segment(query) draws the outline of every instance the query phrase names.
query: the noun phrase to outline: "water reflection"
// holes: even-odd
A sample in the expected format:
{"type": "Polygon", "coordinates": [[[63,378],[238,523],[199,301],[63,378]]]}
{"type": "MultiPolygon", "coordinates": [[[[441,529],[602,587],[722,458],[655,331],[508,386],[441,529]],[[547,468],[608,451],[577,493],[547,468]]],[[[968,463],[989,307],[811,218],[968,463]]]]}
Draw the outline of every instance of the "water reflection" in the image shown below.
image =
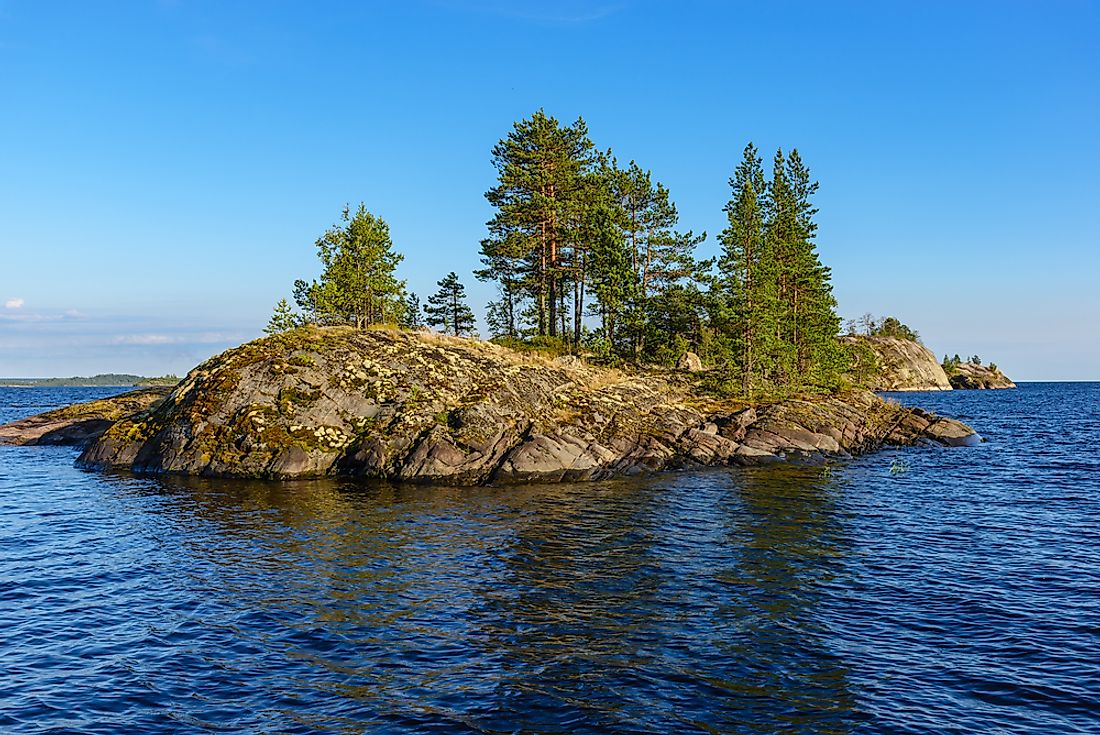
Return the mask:
{"type": "Polygon", "coordinates": [[[738,503],[724,506],[727,543],[737,557],[736,563],[718,573],[717,580],[730,592],[716,618],[723,634],[713,642],[720,655],[739,664],[740,678],[729,686],[742,697],[742,710],[757,713],[755,732],[814,732],[827,733],[848,732],[859,717],[846,663],[830,646],[836,631],[830,630],[825,605],[836,593],[835,581],[848,575],[844,565],[853,551],[845,534],[843,514],[834,501],[843,488],[838,480],[823,479],[819,470],[792,466],[745,471],[738,486],[738,503]]]}
{"type": "MultiPolygon", "coordinates": [[[[262,656],[259,661],[231,656],[217,665],[252,680],[285,687],[288,676],[314,698],[338,695],[344,706],[309,716],[308,727],[426,729],[471,726],[495,732],[535,726],[541,732],[664,732],[696,729],[729,732],[842,732],[855,708],[844,665],[824,642],[816,607],[845,554],[842,524],[831,500],[832,489],[804,470],[706,474],[652,480],[492,489],[409,487],[311,480],[280,484],[200,480],[119,481],[128,493],[144,495],[143,507],[155,507],[172,557],[188,559],[174,583],[205,591],[209,604],[196,609],[196,625],[233,637],[235,649],[262,656]]],[[[290,706],[279,717],[298,722],[305,714],[290,706]]]]}
{"type": "Polygon", "coordinates": [[[910,472],[891,476],[888,455],[853,461],[825,482],[816,470],[793,468],[683,474],[617,483],[463,489],[320,482],[260,483],[115,477],[75,470],[67,447],[0,447],[0,732],[484,733],[647,732],[795,733],[1088,732],[1095,730],[1100,677],[1099,495],[1094,490],[1097,385],[1020,389],[1010,414],[996,395],[967,392],[920,398],[944,402],[944,413],[970,416],[995,440],[971,450],[909,450],[910,472]]]}

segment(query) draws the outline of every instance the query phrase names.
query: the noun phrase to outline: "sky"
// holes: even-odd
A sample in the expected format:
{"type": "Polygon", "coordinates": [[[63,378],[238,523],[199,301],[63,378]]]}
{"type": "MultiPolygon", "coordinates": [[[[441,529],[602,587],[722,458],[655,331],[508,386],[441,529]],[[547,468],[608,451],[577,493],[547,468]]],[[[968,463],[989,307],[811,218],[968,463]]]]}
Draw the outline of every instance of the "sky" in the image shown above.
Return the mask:
{"type": "Polygon", "coordinates": [[[186,0],[83,2],[0,0],[0,377],[66,376],[99,373],[182,374],[210,355],[259,335],[277,300],[291,295],[292,282],[319,275],[314,240],[358,201],[389,223],[396,248],[406,256],[398,274],[424,299],[450,269],[466,282],[476,312],[496,293],[472,277],[491,210],[483,195],[495,183],[490,151],[515,122],[541,108],[565,122],[584,116],[596,146],[639,163],[670,189],[684,228],[710,233],[699,254],[716,254],[732,170],[750,139],[765,153],[797,147],[819,182],[819,252],[831,269],[841,316],[894,315],[915,329],[935,354],[978,354],[1018,380],[1100,380],[1100,2],[1086,0],[903,2],[644,2],[640,0],[407,0],[403,2],[249,2],[186,0]]]}

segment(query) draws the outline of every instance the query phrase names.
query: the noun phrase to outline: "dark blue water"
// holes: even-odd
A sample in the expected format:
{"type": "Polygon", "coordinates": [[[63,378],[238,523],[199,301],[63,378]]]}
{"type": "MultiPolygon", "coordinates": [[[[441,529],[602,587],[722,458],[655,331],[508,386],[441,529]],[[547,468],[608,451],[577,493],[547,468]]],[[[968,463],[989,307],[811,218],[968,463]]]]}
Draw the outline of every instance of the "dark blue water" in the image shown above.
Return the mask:
{"type": "MultiPolygon", "coordinates": [[[[0,732],[7,733],[962,733],[1098,733],[1100,717],[1100,384],[1024,384],[1019,390],[899,396],[968,421],[990,440],[979,448],[892,451],[833,468],[684,473],[639,481],[491,489],[369,486],[340,482],[249,483],[139,479],[76,471],[72,449],[0,447],[0,732]],[[909,469],[890,472],[896,457],[909,469]]],[[[89,389],[0,389],[0,422],[112,391],[89,389]]]]}

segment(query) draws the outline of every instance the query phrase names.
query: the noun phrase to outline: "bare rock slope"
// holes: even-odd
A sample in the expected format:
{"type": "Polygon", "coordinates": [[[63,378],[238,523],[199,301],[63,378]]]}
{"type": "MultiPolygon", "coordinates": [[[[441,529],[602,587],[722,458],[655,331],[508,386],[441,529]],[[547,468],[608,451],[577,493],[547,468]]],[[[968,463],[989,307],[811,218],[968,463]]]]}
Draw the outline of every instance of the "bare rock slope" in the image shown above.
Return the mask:
{"type": "Polygon", "coordinates": [[[952,390],[951,382],[933,353],[918,342],[892,337],[861,336],[845,336],[841,339],[853,345],[869,347],[877,363],[872,372],[870,388],[879,391],[919,391],[952,390]]]}
{"type": "Polygon", "coordinates": [[[284,478],[333,474],[469,484],[505,481],[591,479],[687,466],[761,463],[788,460],[819,462],[830,457],[850,457],[889,444],[965,445],[981,441],[972,429],[956,421],[905,408],[863,391],[827,398],[809,398],[753,407],[710,398],[694,390],[694,377],[685,372],[627,373],[589,366],[571,357],[555,360],[478,341],[396,331],[306,328],[242,345],[199,365],[155,410],[119,420],[80,456],[85,466],[204,475],[284,478]]]}

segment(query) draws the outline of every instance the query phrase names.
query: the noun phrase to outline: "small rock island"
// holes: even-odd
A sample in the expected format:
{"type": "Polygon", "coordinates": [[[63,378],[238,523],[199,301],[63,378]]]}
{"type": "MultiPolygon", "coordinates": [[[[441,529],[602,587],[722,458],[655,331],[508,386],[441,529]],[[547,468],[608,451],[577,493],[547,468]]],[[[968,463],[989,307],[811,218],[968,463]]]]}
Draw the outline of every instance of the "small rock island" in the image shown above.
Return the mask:
{"type": "MultiPolygon", "coordinates": [[[[405,257],[394,247],[388,223],[365,207],[345,205],[338,220],[315,241],[320,276],[293,281],[293,306],[284,298],[277,303],[263,338],[229,350],[195,368],[167,394],[142,393],[44,414],[0,429],[0,442],[68,442],[85,447],[78,461],[84,467],[224,477],[288,478],[336,475],[467,484],[594,479],[698,466],[751,465],[785,461],[820,463],[870,452],[886,445],[968,445],[982,441],[973,428],[886,400],[872,390],[951,390],[952,381],[914,332],[895,318],[864,317],[864,335],[837,339],[842,330],[830,274],[817,253],[814,197],[819,186],[797,149],[777,149],[769,169],[751,141],[733,170],[717,255],[700,259],[696,250],[708,235],[683,228],[668,189],[632,160],[625,168],[595,146],[582,117],[566,125],[541,109],[519,122],[491,149],[498,182],[484,195],[495,211],[481,242],[479,280],[496,283],[499,298],[484,307],[489,341],[482,341],[459,274],[450,270],[423,304],[396,270],[405,257]]],[[[1002,387],[966,367],[956,371],[957,387],[1002,387]]]]}
{"type": "Polygon", "coordinates": [[[964,424],[889,402],[864,389],[750,405],[714,398],[698,388],[698,374],[685,370],[620,370],[592,366],[573,356],[557,358],[511,349],[480,340],[401,330],[304,327],[230,349],[197,367],[168,396],[119,397],[135,410],[112,422],[94,438],[74,437],[74,443],[87,443],[77,462],[86,467],[225,477],[293,478],[335,475],[460,484],[584,480],[699,466],[750,465],[784,461],[816,463],[862,454],[887,445],[971,445],[981,439],[964,424]]]}

